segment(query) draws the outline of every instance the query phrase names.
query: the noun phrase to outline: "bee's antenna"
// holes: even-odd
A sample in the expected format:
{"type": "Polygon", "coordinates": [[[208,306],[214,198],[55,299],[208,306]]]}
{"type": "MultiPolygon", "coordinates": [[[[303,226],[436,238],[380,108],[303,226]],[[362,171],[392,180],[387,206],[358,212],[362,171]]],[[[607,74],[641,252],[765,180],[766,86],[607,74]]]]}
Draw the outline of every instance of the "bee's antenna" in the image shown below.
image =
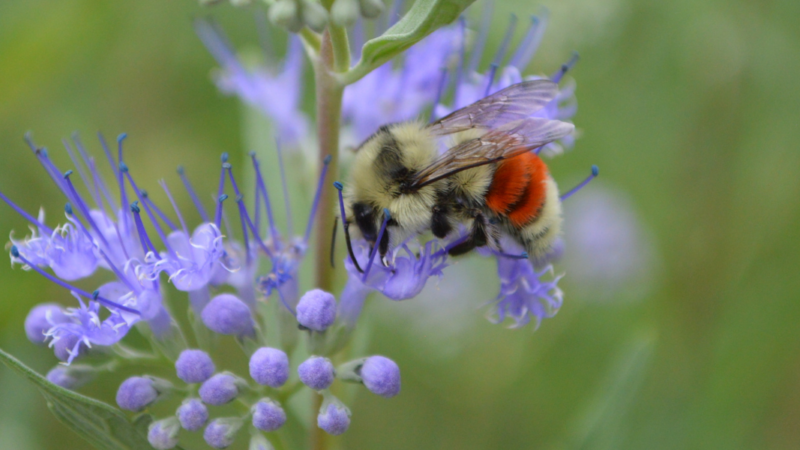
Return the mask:
{"type": "Polygon", "coordinates": [[[354,253],[350,236],[349,231],[349,224],[346,219],[343,197],[342,192],[343,186],[341,182],[337,181],[333,183],[334,187],[338,190],[338,195],[340,207],[340,215],[343,225],[346,242],[346,244],[350,258],[356,268],[360,273],[364,273],[364,272],[359,265],[354,253]]]}
{"type": "Polygon", "coordinates": [[[330,262],[331,268],[335,268],[335,250],[336,240],[338,225],[338,217],[335,217],[333,226],[331,239],[330,256],[330,262]]]}
{"type": "Polygon", "coordinates": [[[590,176],[589,176],[583,181],[578,185],[572,189],[561,196],[559,200],[563,201],[570,197],[581,189],[596,177],[598,176],[599,170],[598,166],[594,165],[592,167],[592,172],[590,176]]]}
{"type": "Polygon", "coordinates": [[[388,223],[391,217],[388,209],[384,209],[384,219],[381,227],[379,231],[376,243],[371,250],[370,256],[366,270],[363,275],[362,281],[366,282],[372,265],[373,265],[375,255],[378,251],[388,223]]]}

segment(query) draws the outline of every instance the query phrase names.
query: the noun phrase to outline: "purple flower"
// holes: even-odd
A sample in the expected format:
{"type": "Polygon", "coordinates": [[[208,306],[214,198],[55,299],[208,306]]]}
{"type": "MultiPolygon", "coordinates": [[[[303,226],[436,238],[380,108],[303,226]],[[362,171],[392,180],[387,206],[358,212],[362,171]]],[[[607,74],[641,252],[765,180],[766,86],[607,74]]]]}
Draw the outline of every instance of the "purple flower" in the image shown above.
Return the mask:
{"type": "Polygon", "coordinates": [[[190,238],[183,230],[174,231],[168,235],[168,241],[174,251],[174,258],[170,253],[164,252],[159,260],[153,264],[153,273],[150,277],[157,277],[159,272],[164,271],[169,274],[169,279],[179,291],[192,291],[205,287],[211,280],[220,259],[225,251],[223,247],[223,236],[217,227],[212,223],[204,223],[197,227],[190,238]]]}
{"type": "MultiPolygon", "coordinates": [[[[59,278],[70,281],[88,277],[94,273],[98,265],[98,259],[95,253],[94,245],[89,236],[77,227],[74,223],[67,223],[55,228],[49,236],[37,236],[36,230],[32,228],[32,235],[23,241],[16,241],[12,239],[12,244],[16,245],[21,254],[38,265],[50,267],[59,278]]],[[[75,220],[72,216],[67,216],[71,222],[75,220]]]]}
{"type": "Polygon", "coordinates": [[[188,349],[182,352],[175,363],[175,366],[178,378],[187,383],[201,383],[209,379],[213,374],[216,369],[212,360],[208,354],[202,350],[188,349]]]}
{"type": "Polygon", "coordinates": [[[261,347],[252,356],[249,363],[249,369],[251,377],[259,384],[269,386],[274,388],[278,388],[284,385],[288,379],[289,375],[289,362],[288,357],[284,351],[278,349],[266,347],[261,347]]]}
{"type": "MultiPolygon", "coordinates": [[[[547,15],[533,16],[525,36],[509,59],[507,65],[501,67],[502,62],[506,59],[506,52],[516,25],[516,18],[512,17],[505,38],[485,73],[478,72],[478,66],[485,48],[492,12],[485,10],[478,38],[471,49],[469,61],[466,61],[466,39],[459,40],[464,47],[461,51],[462,57],[455,79],[454,100],[449,107],[438,103],[434,109],[434,117],[442,117],[457,109],[462,108],[491,94],[524,80],[542,79],[549,77],[533,76],[523,77],[521,74],[534,56],[544,34],[548,20],[547,15]]],[[[567,121],[573,117],[577,111],[577,104],[574,93],[575,89],[575,82],[570,80],[554,99],[547,105],[532,116],[567,121]]],[[[543,154],[551,156],[562,152],[563,147],[572,147],[575,136],[570,135],[557,142],[549,143],[541,150],[543,154]]],[[[566,73],[578,60],[574,54],[572,59],[562,65],[561,69],[549,78],[558,84],[566,73]]]]}
{"type": "Polygon", "coordinates": [[[212,299],[203,310],[201,316],[204,324],[214,332],[225,335],[234,335],[240,337],[254,335],[253,321],[250,310],[247,305],[232,294],[220,294],[212,299]]]}
{"type": "Polygon", "coordinates": [[[323,410],[318,414],[317,423],[320,428],[332,435],[341,435],[349,428],[350,422],[350,411],[342,405],[333,402],[323,407],[323,410]]]}
{"type": "Polygon", "coordinates": [[[237,418],[220,418],[212,421],[206,428],[204,432],[204,439],[209,446],[218,449],[223,449],[228,447],[233,444],[236,435],[243,423],[241,419],[237,418]]]}
{"type": "Polygon", "coordinates": [[[312,356],[298,366],[298,374],[302,382],[309,387],[315,390],[320,390],[327,389],[333,382],[335,378],[335,370],[330,360],[326,358],[317,356],[312,356]]]}
{"type": "Polygon", "coordinates": [[[209,405],[218,406],[223,405],[232,401],[239,395],[238,380],[232,375],[226,373],[222,373],[213,376],[202,384],[199,390],[199,394],[202,400],[209,405]]]}
{"type": "Polygon", "coordinates": [[[372,392],[381,396],[388,398],[396,396],[400,391],[401,384],[399,367],[395,362],[388,358],[381,356],[372,356],[367,358],[360,370],[360,375],[365,386],[372,392]]]}
{"type": "Polygon", "coordinates": [[[543,318],[553,317],[561,306],[564,297],[558,286],[559,276],[552,276],[552,267],[548,266],[540,272],[535,271],[529,259],[517,259],[497,256],[498,273],[501,283],[500,292],[493,302],[494,306],[491,316],[491,320],[496,323],[502,323],[508,316],[514,320],[514,327],[524,326],[534,317],[537,329],[543,318]],[[550,280],[546,281],[541,278],[547,274],[551,274],[550,280]]]}
{"type": "Polygon", "coordinates": [[[124,381],[119,388],[116,397],[116,401],[119,407],[126,410],[137,412],[142,410],[157,400],[159,393],[152,378],[146,377],[131,377],[124,381]]]}
{"type": "Polygon", "coordinates": [[[159,450],[166,450],[174,448],[178,443],[178,433],[180,428],[177,419],[173,417],[151,423],[148,430],[148,441],[153,448],[159,450]]]}
{"type": "Polygon", "coordinates": [[[176,412],[176,413],[182,427],[189,431],[198,431],[204,427],[208,420],[209,416],[207,407],[198,399],[195,398],[185,399],[176,412]]]}
{"type": "MultiPolygon", "coordinates": [[[[430,277],[443,275],[442,270],[446,267],[447,251],[435,241],[430,241],[420,247],[418,256],[405,243],[387,253],[388,266],[374,261],[366,280],[348,257],[344,262],[348,273],[348,281],[340,297],[339,314],[345,324],[353,326],[359,315],[366,296],[375,289],[391,300],[403,300],[415,297],[421,292],[430,277]]],[[[369,260],[369,247],[363,242],[354,242],[354,250],[362,268],[366,266],[369,260]]]]}
{"type": "Polygon", "coordinates": [[[24,326],[27,337],[32,342],[38,344],[43,344],[47,341],[45,333],[54,325],[58,323],[62,323],[70,320],[60,305],[53,303],[43,303],[32,308],[25,320],[24,326]]]}
{"type": "Polygon", "coordinates": [[[334,323],[336,316],[336,299],[332,294],[318,289],[313,289],[302,296],[297,306],[297,318],[300,325],[312,330],[320,332],[324,331],[334,323]]]}
{"type": "Polygon", "coordinates": [[[270,118],[275,125],[280,141],[292,147],[308,136],[308,118],[300,111],[300,103],[302,95],[304,55],[300,39],[291,34],[284,64],[280,71],[276,73],[264,66],[248,69],[240,62],[221,30],[215,25],[205,21],[199,20],[195,22],[197,33],[209,51],[221,66],[221,72],[214,78],[220,90],[229,95],[236,95],[244,102],[254,107],[270,118]]]}
{"type": "Polygon", "coordinates": [[[252,423],[255,428],[267,432],[275,431],[282,427],[286,421],[286,415],[282,407],[270,399],[266,398],[256,403],[252,408],[252,423]]]}
{"type": "Polygon", "coordinates": [[[344,120],[351,125],[355,134],[355,144],[363,141],[382,125],[417,119],[424,110],[434,104],[442,75],[442,70],[448,63],[448,58],[458,50],[460,35],[455,28],[449,27],[437,30],[407,51],[399,67],[390,61],[346,88],[344,93],[342,111],[344,120]]]}

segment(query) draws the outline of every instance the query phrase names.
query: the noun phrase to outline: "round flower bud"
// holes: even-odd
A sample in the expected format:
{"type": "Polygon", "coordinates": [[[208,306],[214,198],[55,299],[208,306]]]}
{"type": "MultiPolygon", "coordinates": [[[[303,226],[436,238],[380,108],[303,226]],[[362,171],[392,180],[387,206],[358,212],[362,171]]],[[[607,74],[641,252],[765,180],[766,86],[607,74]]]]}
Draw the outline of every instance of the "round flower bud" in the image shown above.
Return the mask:
{"type": "Polygon", "coordinates": [[[286,415],[282,407],[270,399],[262,399],[252,407],[252,422],[253,426],[265,432],[269,432],[277,430],[283,426],[286,421],[286,415]]]}
{"type": "Polygon", "coordinates": [[[322,32],[327,24],[328,16],[326,9],[318,2],[309,0],[300,0],[301,6],[301,14],[303,21],[307,27],[319,33],[322,32]]]}
{"type": "Polygon", "coordinates": [[[96,372],[91,366],[73,365],[67,366],[59,365],[49,371],[46,377],[50,382],[66,389],[76,389],[86,384],[94,378],[96,372]]]}
{"type": "Polygon", "coordinates": [[[300,16],[297,5],[294,0],[277,0],[270,8],[268,14],[270,21],[274,24],[288,29],[289,31],[296,32],[300,31],[304,25],[300,16]]]}
{"type": "Polygon", "coordinates": [[[388,398],[395,396],[400,392],[401,385],[400,372],[398,365],[390,359],[382,356],[372,356],[366,359],[360,371],[364,385],[372,392],[381,396],[388,398]]]}
{"type": "Polygon", "coordinates": [[[208,421],[209,415],[207,407],[198,399],[194,398],[190,398],[183,401],[182,405],[178,408],[176,413],[182,427],[189,431],[198,431],[204,427],[208,421]]]}
{"type": "Polygon", "coordinates": [[[350,414],[348,410],[334,403],[329,403],[317,417],[317,423],[320,428],[332,435],[341,435],[347,430],[350,424],[350,414]]]}
{"type": "Polygon", "coordinates": [[[235,377],[226,373],[222,373],[213,376],[201,385],[199,392],[202,401],[210,405],[218,406],[226,404],[235,399],[239,393],[235,377]]]}
{"type": "Polygon", "coordinates": [[[359,4],[361,13],[364,17],[369,18],[374,18],[378,16],[383,10],[384,6],[381,0],[359,0],[359,4]]]}
{"type": "Polygon", "coordinates": [[[237,418],[220,418],[212,421],[206,428],[204,432],[204,439],[209,446],[218,449],[223,449],[233,444],[236,434],[242,425],[242,420],[237,418]]]}
{"type": "Polygon", "coordinates": [[[40,304],[31,309],[24,322],[24,328],[27,336],[30,341],[36,344],[44,344],[46,339],[44,333],[51,328],[53,324],[66,322],[70,319],[64,313],[60,305],[52,303],[40,304]]]}
{"type": "Polygon", "coordinates": [[[335,370],[330,360],[323,357],[312,356],[312,357],[300,364],[298,368],[298,373],[302,382],[314,390],[322,390],[327,388],[333,383],[335,376],[335,370]]]}
{"type": "Polygon", "coordinates": [[[159,450],[166,450],[174,448],[178,443],[178,436],[179,428],[178,421],[173,417],[151,423],[148,432],[148,441],[153,448],[159,450]]]}
{"type": "Polygon", "coordinates": [[[209,379],[215,371],[215,366],[209,355],[202,350],[190,349],[182,351],[175,364],[177,375],[180,379],[187,383],[201,383],[209,379]]]}
{"type": "Polygon", "coordinates": [[[336,316],[336,301],[333,295],[319,289],[314,289],[304,294],[297,305],[297,320],[302,326],[315,331],[323,331],[329,327],[334,323],[336,316]]]}
{"type": "Polygon", "coordinates": [[[330,13],[332,22],[339,26],[348,27],[354,24],[357,20],[359,18],[360,8],[357,0],[335,0],[334,4],[332,5],[330,13]]]}
{"type": "Polygon", "coordinates": [[[259,384],[277,388],[281,387],[287,381],[289,374],[289,361],[286,353],[278,349],[267,347],[261,347],[252,356],[249,363],[249,369],[251,377],[259,384]]]}
{"type": "Polygon", "coordinates": [[[131,377],[124,381],[119,388],[116,397],[116,401],[120,408],[131,411],[137,412],[142,410],[157,399],[159,394],[155,387],[154,380],[148,377],[131,377]]]}
{"type": "Polygon", "coordinates": [[[204,308],[201,314],[202,321],[208,328],[217,333],[225,335],[234,335],[239,336],[252,335],[254,332],[253,321],[249,307],[242,301],[232,294],[222,294],[213,298],[204,308]]]}

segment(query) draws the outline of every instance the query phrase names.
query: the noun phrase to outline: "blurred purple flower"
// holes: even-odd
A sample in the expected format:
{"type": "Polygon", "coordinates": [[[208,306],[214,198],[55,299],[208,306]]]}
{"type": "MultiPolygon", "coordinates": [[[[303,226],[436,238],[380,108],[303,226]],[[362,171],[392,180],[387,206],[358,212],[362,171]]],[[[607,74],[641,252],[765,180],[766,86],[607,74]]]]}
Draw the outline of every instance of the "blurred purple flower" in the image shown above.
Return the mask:
{"type": "Polygon", "coordinates": [[[563,302],[563,295],[557,284],[562,276],[552,276],[552,267],[548,266],[538,273],[528,259],[517,259],[497,256],[498,275],[501,283],[500,292],[493,302],[493,310],[489,312],[491,320],[496,323],[502,323],[507,317],[514,320],[514,327],[520,327],[529,323],[531,318],[535,319],[537,329],[543,319],[552,317],[557,313],[563,302]],[[545,282],[542,278],[547,274],[551,274],[550,280],[545,282]]]}
{"type": "Polygon", "coordinates": [[[254,107],[270,118],[275,125],[279,140],[289,146],[293,146],[309,135],[308,119],[300,110],[300,103],[302,95],[304,57],[301,41],[297,36],[290,35],[286,57],[282,68],[276,73],[264,66],[247,69],[238,58],[221,30],[215,24],[199,19],[195,24],[198,35],[210,52],[221,66],[221,71],[216,77],[216,83],[220,90],[229,95],[236,95],[244,102],[254,107]]]}

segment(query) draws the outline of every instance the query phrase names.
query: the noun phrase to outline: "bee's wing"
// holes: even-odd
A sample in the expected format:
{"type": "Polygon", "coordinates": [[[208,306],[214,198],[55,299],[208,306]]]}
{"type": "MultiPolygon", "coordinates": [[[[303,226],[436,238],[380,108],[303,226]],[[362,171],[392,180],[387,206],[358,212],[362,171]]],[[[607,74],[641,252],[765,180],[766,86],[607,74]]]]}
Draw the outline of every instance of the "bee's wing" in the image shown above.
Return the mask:
{"type": "Polygon", "coordinates": [[[488,132],[480,137],[465,141],[449,149],[430,165],[417,173],[411,183],[410,188],[414,190],[451,175],[460,171],[514,157],[537,148],[564,137],[573,132],[574,128],[573,124],[556,120],[537,118],[525,118],[504,125],[488,132]]]}
{"type": "Polygon", "coordinates": [[[549,80],[527,80],[508,87],[444,117],[430,124],[428,128],[434,135],[441,136],[463,131],[478,127],[491,129],[501,125],[528,117],[551,101],[556,97],[558,90],[557,84],[549,80]]]}

